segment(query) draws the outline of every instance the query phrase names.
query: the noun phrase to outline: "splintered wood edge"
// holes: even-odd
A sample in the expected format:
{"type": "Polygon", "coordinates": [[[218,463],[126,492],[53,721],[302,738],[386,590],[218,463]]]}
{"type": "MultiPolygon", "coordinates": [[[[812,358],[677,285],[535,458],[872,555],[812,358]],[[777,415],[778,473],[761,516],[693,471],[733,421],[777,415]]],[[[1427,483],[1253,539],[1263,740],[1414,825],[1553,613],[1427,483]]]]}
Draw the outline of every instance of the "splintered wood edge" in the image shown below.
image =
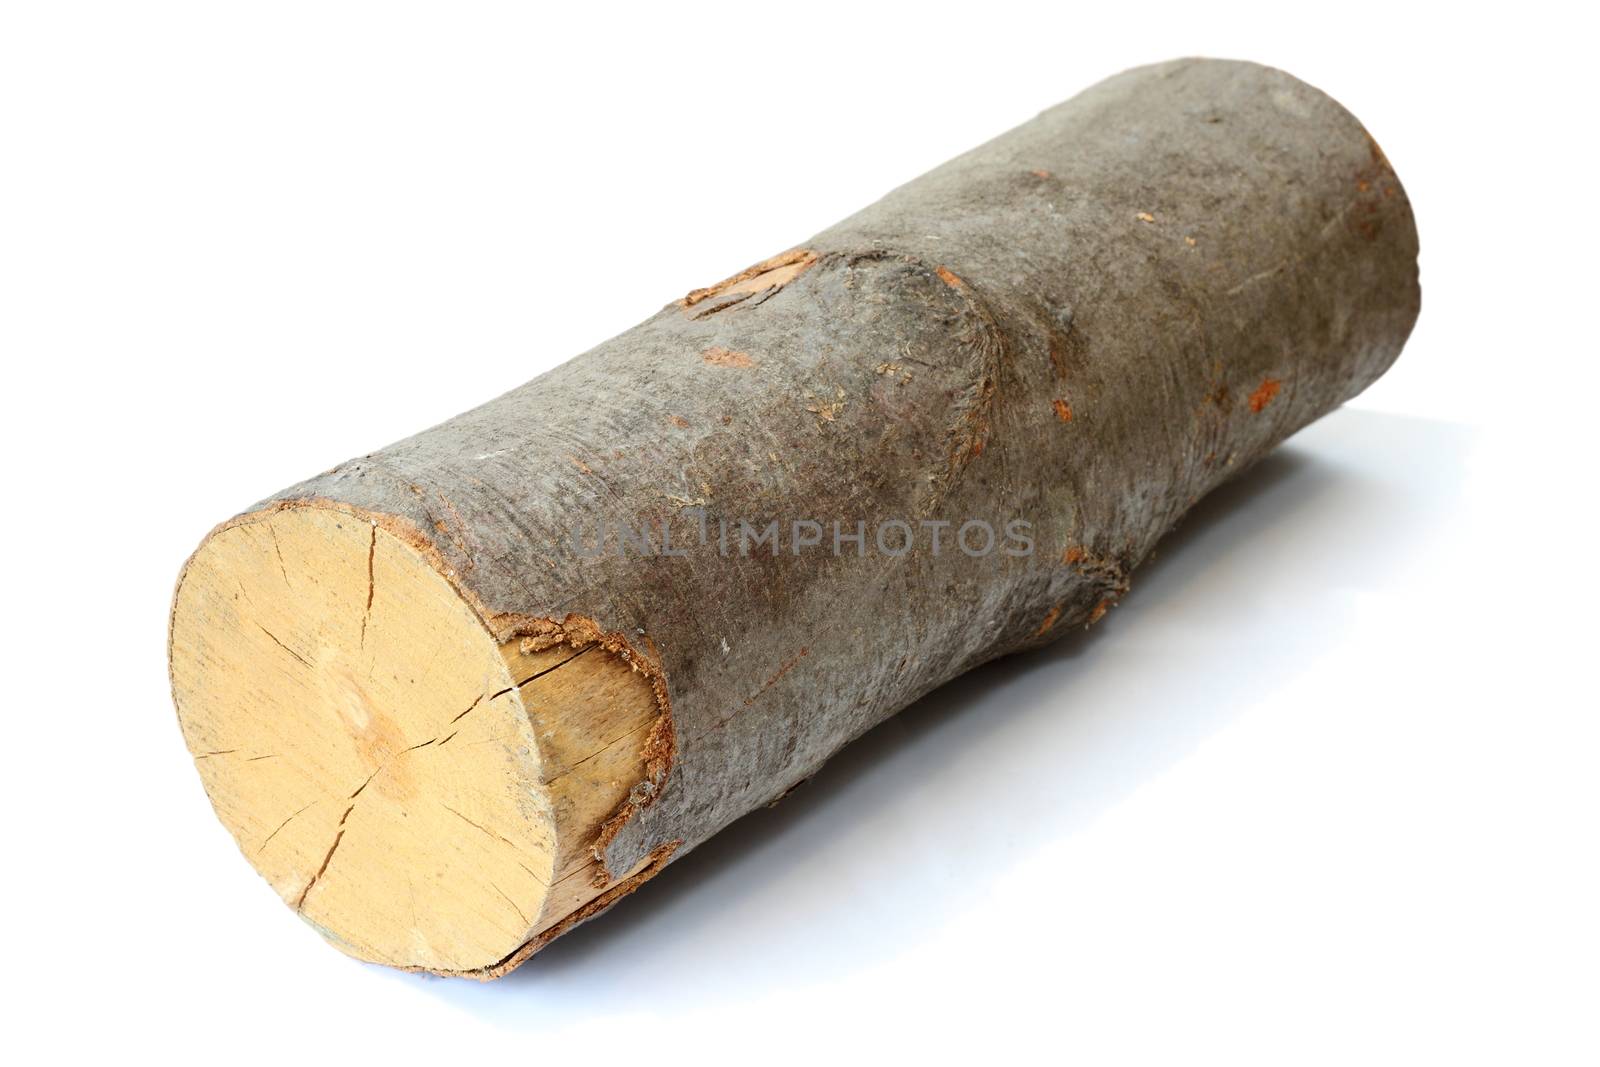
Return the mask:
{"type": "Polygon", "coordinates": [[[676,303],[686,310],[712,297],[727,296],[745,297],[771,289],[782,288],[816,263],[819,257],[817,253],[808,249],[793,249],[756,264],[711,286],[692,290],[676,303]]]}
{"type": "Polygon", "coordinates": [[[602,860],[604,846],[633,811],[654,799],[672,759],[672,733],[663,680],[653,660],[585,618],[489,617],[461,591],[425,540],[396,520],[313,503],[256,511],[217,528],[187,563],[174,596],[169,647],[171,678],[180,725],[213,807],[249,861],[289,906],[340,949],[362,960],[443,974],[494,977],[509,971],[555,936],[603,909],[661,868],[673,848],[659,849],[630,871],[610,872],[602,860]]]}

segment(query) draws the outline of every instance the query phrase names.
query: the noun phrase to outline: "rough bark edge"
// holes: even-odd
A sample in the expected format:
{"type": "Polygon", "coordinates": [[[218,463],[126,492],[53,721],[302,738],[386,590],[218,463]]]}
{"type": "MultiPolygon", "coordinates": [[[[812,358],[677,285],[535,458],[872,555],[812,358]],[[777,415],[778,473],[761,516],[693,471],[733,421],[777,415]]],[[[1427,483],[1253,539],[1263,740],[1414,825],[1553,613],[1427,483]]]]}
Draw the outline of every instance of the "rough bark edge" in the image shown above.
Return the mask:
{"type": "Polygon", "coordinates": [[[531,939],[503,960],[484,968],[467,971],[433,971],[418,967],[401,968],[414,973],[427,973],[447,977],[464,977],[486,982],[499,978],[516,969],[554,940],[582,923],[598,916],[660,872],[683,843],[681,838],[656,847],[627,877],[531,939]]]}
{"type": "Polygon", "coordinates": [[[503,613],[493,617],[491,631],[504,633],[503,642],[520,638],[523,652],[536,652],[564,643],[580,649],[594,644],[627,662],[632,670],[645,676],[655,697],[658,715],[644,743],[645,776],[631,788],[625,801],[602,823],[590,850],[600,869],[595,885],[604,886],[618,876],[607,867],[605,850],[633,815],[653,803],[663,789],[676,755],[676,737],[665,675],[652,645],[650,655],[639,652],[621,631],[605,631],[590,618],[570,613],[563,620],[503,613]]]}

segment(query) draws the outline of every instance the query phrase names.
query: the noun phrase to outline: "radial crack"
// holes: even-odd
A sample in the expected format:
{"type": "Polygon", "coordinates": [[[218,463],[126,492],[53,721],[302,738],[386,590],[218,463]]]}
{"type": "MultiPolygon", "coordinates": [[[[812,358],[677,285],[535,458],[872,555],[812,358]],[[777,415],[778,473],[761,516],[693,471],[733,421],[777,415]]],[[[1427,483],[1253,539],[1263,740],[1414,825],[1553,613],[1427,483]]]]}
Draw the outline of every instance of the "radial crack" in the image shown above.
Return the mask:
{"type": "Polygon", "coordinates": [[[336,850],[344,834],[342,827],[337,833],[320,867],[302,891],[294,906],[296,911],[302,910],[309,893],[327,869],[336,850]]]}
{"type": "Polygon", "coordinates": [[[256,623],[257,627],[282,649],[301,663],[308,668],[312,667],[310,661],[287,645],[259,623],[256,623]]]}
{"type": "Polygon", "coordinates": [[[491,701],[522,687],[564,666],[595,648],[600,646],[597,644],[589,644],[557,663],[541,670],[509,687],[492,694],[491,701]]]}
{"type": "MultiPolygon", "coordinates": [[[[484,834],[510,847],[521,854],[522,850],[520,846],[468,817],[455,809],[437,800],[438,805],[484,834]]],[[[542,885],[549,886],[544,880],[535,875],[535,879],[542,885]]],[[[529,870],[525,865],[523,870],[529,870]]],[[[529,869],[530,874],[534,873],[529,869]]]]}
{"type": "Polygon", "coordinates": [[[480,694],[465,710],[454,717],[450,722],[452,724],[458,722],[477,707],[482,701],[484,695],[480,694]]]}
{"type": "Polygon", "coordinates": [[[368,590],[360,632],[360,646],[364,648],[365,636],[370,618],[375,592],[375,556],[377,532],[377,527],[374,523],[371,527],[371,535],[367,563],[368,590]]]}
{"type": "Polygon", "coordinates": [[[258,854],[263,851],[273,838],[293,820],[310,808],[316,805],[320,801],[313,801],[290,815],[271,832],[267,836],[256,850],[258,854]]]}
{"type": "Polygon", "coordinates": [[[490,882],[491,887],[512,907],[524,924],[529,924],[528,917],[510,896],[503,891],[499,886],[492,882],[490,882]]]}

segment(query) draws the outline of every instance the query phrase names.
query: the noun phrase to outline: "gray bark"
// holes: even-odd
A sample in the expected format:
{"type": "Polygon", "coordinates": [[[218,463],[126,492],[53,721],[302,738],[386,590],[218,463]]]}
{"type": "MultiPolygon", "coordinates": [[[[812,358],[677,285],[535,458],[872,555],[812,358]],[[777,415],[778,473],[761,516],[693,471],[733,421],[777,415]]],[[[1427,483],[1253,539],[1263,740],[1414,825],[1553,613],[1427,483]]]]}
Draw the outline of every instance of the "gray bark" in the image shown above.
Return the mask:
{"type": "Polygon", "coordinates": [[[800,246],[816,259],[787,285],[672,304],[639,326],[479,408],[298,485],[268,501],[329,500],[414,526],[503,637],[575,614],[625,638],[664,677],[673,731],[657,769],[608,833],[603,858],[617,876],[675,840],[687,849],[811,775],[840,746],[962,671],[1093,621],[1126,590],[1130,572],[1196,500],[1300,428],[1363,390],[1395,359],[1418,313],[1417,242],[1410,206],[1385,158],[1358,122],[1328,97],[1281,72],[1240,62],[1184,60],[1125,72],[931,172],[800,246]],[[922,520],[1030,522],[1033,554],[972,557],[946,543],[934,554],[922,520]],[[570,535],[602,523],[671,530],[676,557],[575,552],[570,535]],[[782,550],[720,556],[717,522],[782,525],[782,550]],[[886,519],[918,528],[917,549],[895,558],[869,543],[886,519]],[[831,522],[867,524],[868,555],[831,555],[831,522]],[[824,548],[793,553],[787,536],[795,519],[824,523],[824,548]],[[713,543],[697,543],[700,507],[713,543]]]}

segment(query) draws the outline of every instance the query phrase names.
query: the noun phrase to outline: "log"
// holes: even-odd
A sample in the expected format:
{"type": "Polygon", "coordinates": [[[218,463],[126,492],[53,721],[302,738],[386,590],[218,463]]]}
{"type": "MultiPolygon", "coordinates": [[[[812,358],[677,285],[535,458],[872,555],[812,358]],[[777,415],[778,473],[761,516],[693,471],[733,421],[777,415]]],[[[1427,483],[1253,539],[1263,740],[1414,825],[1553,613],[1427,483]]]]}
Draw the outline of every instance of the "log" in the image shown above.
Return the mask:
{"type": "Polygon", "coordinates": [[[803,244],[680,299],[630,331],[472,411],[278,493],[211,532],[181,573],[170,619],[170,674],[181,729],[218,816],[283,901],[339,948],[364,960],[445,974],[496,977],[632,890],[734,819],[783,795],[850,740],[962,671],[1097,622],[1127,593],[1132,570],[1198,498],[1373,382],[1397,356],[1420,309],[1416,232],[1409,203],[1382,151],[1354,118],[1322,93],[1277,70],[1240,62],[1183,60],[1122,73],[905,186],[803,244]]]}

